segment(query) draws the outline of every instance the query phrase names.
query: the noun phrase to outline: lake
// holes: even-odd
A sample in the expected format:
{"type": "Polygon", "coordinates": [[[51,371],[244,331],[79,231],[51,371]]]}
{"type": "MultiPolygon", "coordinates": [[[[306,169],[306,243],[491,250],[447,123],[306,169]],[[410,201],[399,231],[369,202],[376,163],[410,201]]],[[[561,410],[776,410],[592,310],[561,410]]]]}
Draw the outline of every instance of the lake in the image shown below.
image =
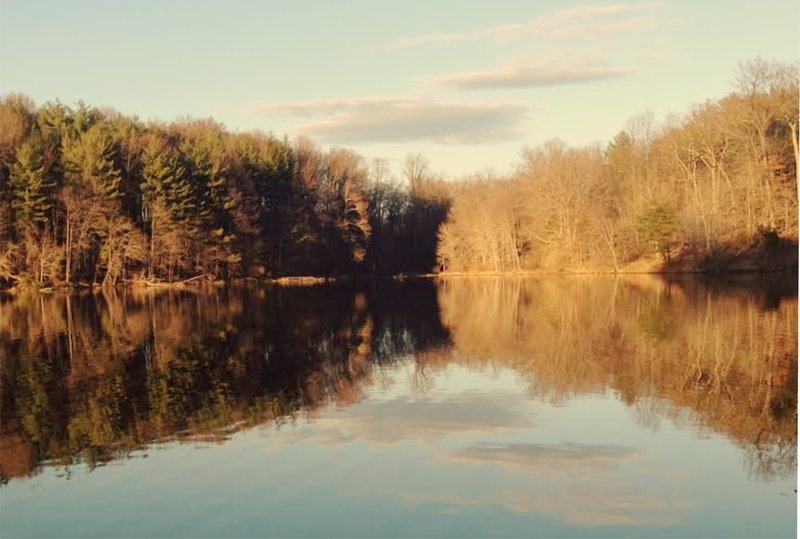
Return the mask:
{"type": "Polygon", "coordinates": [[[0,536],[12,537],[792,537],[796,535],[798,301],[796,282],[757,287],[735,282],[666,281],[648,276],[551,278],[453,278],[444,280],[370,281],[300,287],[235,286],[209,290],[126,290],[4,298],[0,304],[1,399],[0,462],[0,536]]]}

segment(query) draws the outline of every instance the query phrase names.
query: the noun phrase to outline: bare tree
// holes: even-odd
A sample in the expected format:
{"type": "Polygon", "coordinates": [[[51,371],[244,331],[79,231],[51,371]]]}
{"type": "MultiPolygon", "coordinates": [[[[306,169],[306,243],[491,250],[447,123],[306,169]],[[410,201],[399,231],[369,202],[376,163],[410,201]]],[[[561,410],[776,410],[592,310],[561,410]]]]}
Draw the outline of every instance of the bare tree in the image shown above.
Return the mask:
{"type": "Polygon", "coordinates": [[[413,195],[420,189],[421,185],[429,176],[429,161],[421,154],[408,154],[403,164],[403,174],[408,183],[410,191],[413,195]]]}

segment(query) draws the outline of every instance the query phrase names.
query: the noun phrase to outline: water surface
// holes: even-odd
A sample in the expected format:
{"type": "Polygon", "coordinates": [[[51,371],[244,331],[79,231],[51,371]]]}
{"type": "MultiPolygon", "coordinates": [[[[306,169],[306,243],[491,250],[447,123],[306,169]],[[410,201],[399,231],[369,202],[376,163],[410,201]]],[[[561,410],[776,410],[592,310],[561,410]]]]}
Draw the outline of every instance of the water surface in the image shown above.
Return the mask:
{"type": "Polygon", "coordinates": [[[210,291],[131,291],[22,297],[0,302],[1,395],[0,534],[4,537],[253,537],[257,536],[510,537],[787,537],[796,535],[797,291],[791,287],[754,290],[741,286],[637,279],[550,277],[537,279],[455,279],[444,281],[371,282],[296,288],[234,287],[210,291]]]}

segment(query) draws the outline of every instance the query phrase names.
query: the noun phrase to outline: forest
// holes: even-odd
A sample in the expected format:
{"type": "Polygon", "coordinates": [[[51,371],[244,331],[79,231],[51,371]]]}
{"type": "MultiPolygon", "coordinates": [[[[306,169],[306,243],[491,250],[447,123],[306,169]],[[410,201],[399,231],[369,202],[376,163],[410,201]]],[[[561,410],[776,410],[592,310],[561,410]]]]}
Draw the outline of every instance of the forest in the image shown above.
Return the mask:
{"type": "Polygon", "coordinates": [[[757,59],[741,63],[735,72],[733,92],[721,99],[702,103],[657,125],[650,113],[635,116],[608,144],[573,148],[556,139],[523,151],[515,170],[507,175],[481,174],[455,179],[434,173],[422,154],[406,156],[400,179],[391,175],[388,160],[368,160],[346,148],[322,149],[304,137],[293,141],[262,132],[233,132],[211,119],[150,122],[80,103],[72,107],[53,101],[37,106],[24,95],[10,94],[0,99],[0,288],[104,285],[182,281],[195,277],[218,279],[311,275],[378,274],[382,275],[454,272],[727,270],[797,269],[798,66],[757,59]]]}

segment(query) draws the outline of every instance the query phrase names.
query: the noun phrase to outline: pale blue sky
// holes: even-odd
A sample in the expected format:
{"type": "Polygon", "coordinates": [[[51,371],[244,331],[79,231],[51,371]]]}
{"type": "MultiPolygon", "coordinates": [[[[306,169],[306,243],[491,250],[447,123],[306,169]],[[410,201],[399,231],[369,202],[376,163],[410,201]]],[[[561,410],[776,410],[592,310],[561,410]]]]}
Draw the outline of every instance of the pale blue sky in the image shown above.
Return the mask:
{"type": "Polygon", "coordinates": [[[454,175],[490,168],[504,173],[516,162],[521,148],[558,136],[570,144],[605,143],[634,115],[650,109],[658,121],[671,112],[684,113],[690,105],[729,93],[737,62],[754,57],[797,62],[800,36],[800,9],[796,0],[635,2],[475,1],[308,1],[284,2],[139,0],[135,2],[0,0],[0,92],[21,91],[40,103],[57,98],[70,105],[80,99],[148,119],[170,120],[182,116],[213,117],[235,130],[263,129],[279,135],[307,134],[324,146],[337,145],[354,148],[366,157],[387,157],[396,165],[407,152],[420,152],[429,157],[433,169],[454,175]]]}

